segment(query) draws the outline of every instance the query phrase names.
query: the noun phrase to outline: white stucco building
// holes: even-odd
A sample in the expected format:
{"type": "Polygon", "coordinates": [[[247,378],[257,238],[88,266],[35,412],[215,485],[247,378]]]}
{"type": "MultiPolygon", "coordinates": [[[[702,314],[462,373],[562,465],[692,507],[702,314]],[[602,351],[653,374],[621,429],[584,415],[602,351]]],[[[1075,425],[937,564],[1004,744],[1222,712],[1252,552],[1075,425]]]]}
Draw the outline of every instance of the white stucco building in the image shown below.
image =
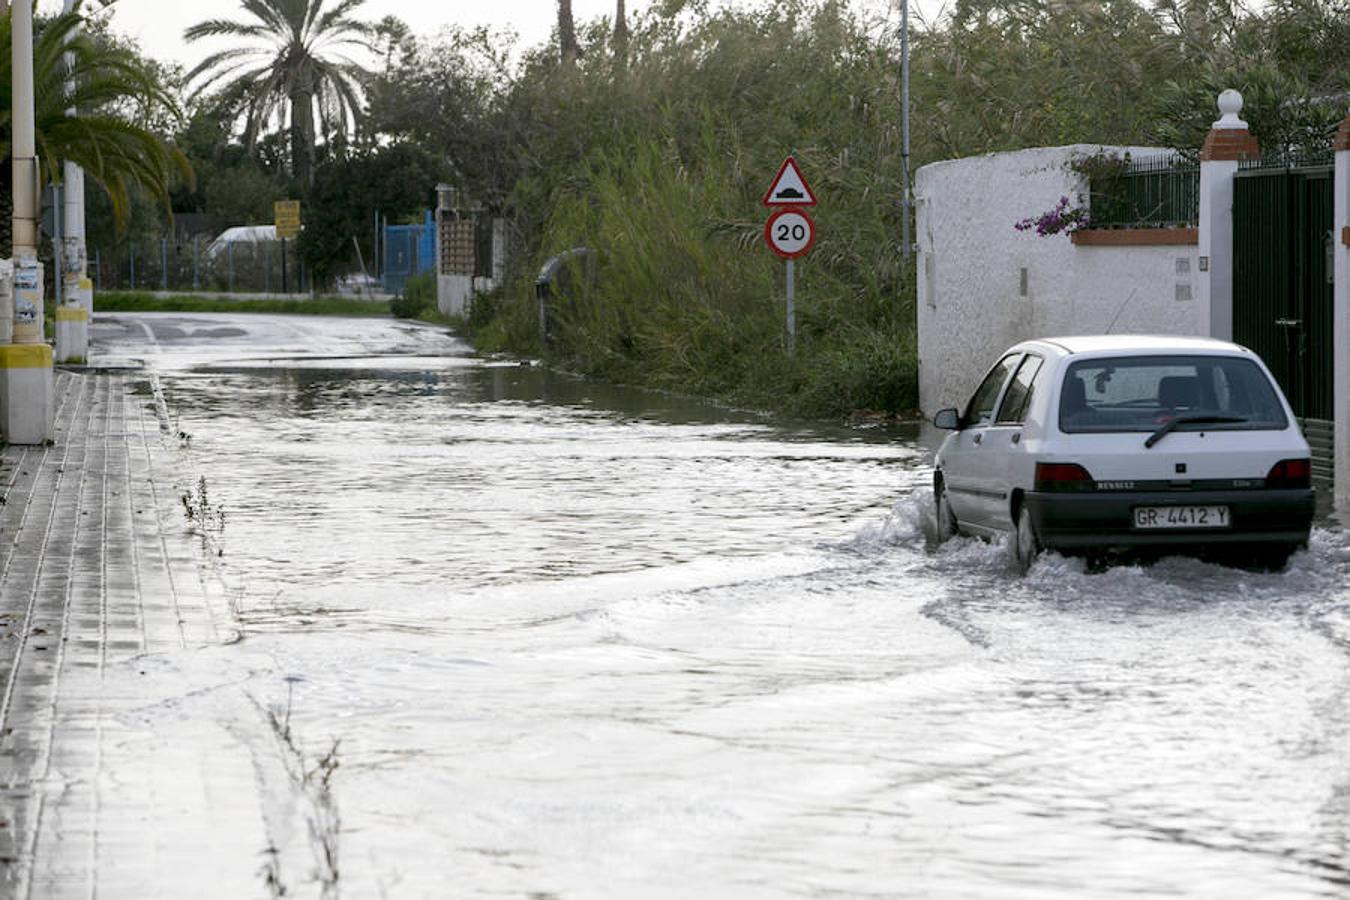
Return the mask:
{"type": "Polygon", "coordinates": [[[1087,179],[1072,169],[1073,161],[1105,151],[1140,158],[1169,153],[1159,148],[1074,145],[995,154],[936,163],[919,169],[915,183],[918,254],[918,306],[920,405],[926,413],[963,403],[998,353],[1009,345],[1031,337],[1064,334],[1150,332],[1195,335],[1209,334],[1211,312],[1196,283],[1198,261],[1196,229],[1152,229],[1146,244],[1075,242],[1068,233],[1044,236],[1014,229],[1014,223],[1052,209],[1064,196],[1074,205],[1087,200],[1087,179]]]}

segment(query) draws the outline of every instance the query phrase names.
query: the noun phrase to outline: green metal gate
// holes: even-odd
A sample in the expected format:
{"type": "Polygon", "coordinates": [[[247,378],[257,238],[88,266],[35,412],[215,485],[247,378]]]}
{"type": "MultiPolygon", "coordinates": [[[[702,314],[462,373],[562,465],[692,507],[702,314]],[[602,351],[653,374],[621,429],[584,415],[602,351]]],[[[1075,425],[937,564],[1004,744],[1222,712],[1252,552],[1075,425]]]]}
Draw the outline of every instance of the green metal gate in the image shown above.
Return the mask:
{"type": "Polygon", "coordinates": [[[1257,352],[1270,368],[1288,397],[1313,448],[1314,476],[1329,483],[1332,470],[1331,428],[1333,416],[1332,338],[1333,168],[1324,165],[1305,167],[1251,167],[1239,171],[1234,187],[1233,339],[1257,352]]]}

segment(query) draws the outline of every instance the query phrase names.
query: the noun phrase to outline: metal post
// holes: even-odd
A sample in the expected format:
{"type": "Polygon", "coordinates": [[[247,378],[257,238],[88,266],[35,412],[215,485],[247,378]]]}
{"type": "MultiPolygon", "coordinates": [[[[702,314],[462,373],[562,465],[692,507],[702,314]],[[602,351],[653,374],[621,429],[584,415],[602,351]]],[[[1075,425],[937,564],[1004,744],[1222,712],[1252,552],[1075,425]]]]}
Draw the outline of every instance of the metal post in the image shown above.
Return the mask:
{"type": "Polygon", "coordinates": [[[95,270],[96,288],[101,291],[102,287],[101,280],[101,249],[95,250],[95,270]]]}
{"type": "Polygon", "coordinates": [[[910,218],[911,211],[910,170],[909,86],[909,0],[901,0],[902,18],[901,45],[901,119],[902,141],[902,258],[908,263],[911,253],[910,218]]]}
{"type": "Polygon", "coordinates": [[[167,238],[161,238],[161,289],[167,292],[168,288],[167,242],[167,238]]]}
{"type": "Polygon", "coordinates": [[[789,258],[786,263],[786,299],[787,343],[787,349],[789,357],[795,355],[795,260],[789,258]]]}
{"type": "Polygon", "coordinates": [[[39,233],[38,228],[40,177],[36,151],[33,62],[32,0],[16,0],[11,6],[11,80],[12,184],[13,202],[12,225],[12,253],[15,269],[15,300],[13,342],[17,344],[43,344],[43,274],[39,256],[39,233]]]}
{"type": "MultiPolygon", "coordinates": [[[[70,303],[78,303],[88,314],[93,312],[93,292],[88,269],[87,228],[85,212],[85,174],[83,168],[66,159],[63,165],[63,172],[66,216],[63,226],[67,256],[74,296],[67,298],[70,303]]],[[[76,86],[70,75],[75,66],[75,55],[68,52],[64,55],[68,78],[65,87],[68,97],[73,96],[76,86]]],[[[71,13],[78,10],[80,0],[65,0],[62,12],[71,13]]],[[[80,26],[70,31],[66,36],[67,43],[76,39],[84,29],[80,26]]],[[[78,111],[73,105],[66,108],[66,118],[77,118],[78,111]]]]}
{"type": "Polygon", "coordinates": [[[135,292],[136,286],[135,257],[134,252],[134,244],[129,242],[128,246],[129,250],[130,270],[130,289],[135,292]]]}
{"type": "Polygon", "coordinates": [[[10,140],[12,203],[12,241],[13,301],[0,304],[0,376],[0,438],[12,445],[40,445],[54,440],[54,390],[53,355],[44,338],[43,266],[39,259],[39,211],[40,175],[36,147],[32,0],[14,0],[6,5],[10,14],[10,140]]]}
{"type": "Polygon", "coordinates": [[[52,189],[53,217],[53,228],[54,296],[55,303],[58,309],[63,305],[63,271],[62,248],[64,247],[65,229],[62,186],[53,184],[52,189]]]}
{"type": "Polygon", "coordinates": [[[194,291],[199,291],[199,286],[198,248],[198,239],[194,236],[191,243],[192,253],[192,286],[194,291]]]}
{"type": "Polygon", "coordinates": [[[287,252],[287,238],[281,237],[281,270],[282,292],[284,294],[288,293],[287,252]]]}
{"type": "Polygon", "coordinates": [[[234,241],[227,242],[227,258],[228,274],[227,278],[228,292],[234,293],[234,241]]]}
{"type": "Polygon", "coordinates": [[[354,234],[352,238],[362,273],[361,293],[369,292],[368,283],[369,278],[359,244],[354,234]]]}
{"type": "Polygon", "coordinates": [[[37,257],[38,247],[37,206],[37,165],[35,139],[32,26],[32,0],[20,0],[12,4],[12,130],[13,134],[11,151],[12,161],[13,212],[12,233],[14,258],[37,257]]]}

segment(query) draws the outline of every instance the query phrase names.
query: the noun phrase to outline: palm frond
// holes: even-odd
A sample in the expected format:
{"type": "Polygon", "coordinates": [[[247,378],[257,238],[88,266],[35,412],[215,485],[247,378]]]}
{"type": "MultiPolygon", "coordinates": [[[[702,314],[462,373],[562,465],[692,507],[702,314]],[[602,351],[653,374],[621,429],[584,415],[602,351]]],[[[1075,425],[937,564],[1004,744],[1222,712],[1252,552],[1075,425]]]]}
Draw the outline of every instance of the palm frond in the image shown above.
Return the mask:
{"type": "Polygon", "coordinates": [[[186,28],[184,34],[184,39],[190,43],[203,38],[220,37],[269,38],[271,33],[265,26],[224,20],[208,20],[186,28]]]}
{"type": "MultiPolygon", "coordinates": [[[[365,71],[347,56],[330,53],[333,47],[369,48],[374,26],[351,17],[366,0],[314,0],[242,0],[242,10],[255,21],[246,24],[214,19],[189,28],[188,34],[239,37],[254,43],[208,55],[187,74],[188,81],[195,84],[194,97],[214,88],[233,101],[231,108],[243,116],[245,145],[252,148],[260,134],[275,124],[282,129],[287,110],[292,120],[313,121],[313,104],[319,104],[321,125],[327,136],[331,125],[347,131],[358,119],[365,71]],[[298,110],[295,104],[310,104],[310,109],[298,110]],[[332,111],[325,104],[337,104],[332,111]]],[[[292,129],[292,168],[301,168],[300,157],[313,158],[313,126],[292,129]],[[299,140],[309,141],[308,149],[296,144],[299,140]]]]}

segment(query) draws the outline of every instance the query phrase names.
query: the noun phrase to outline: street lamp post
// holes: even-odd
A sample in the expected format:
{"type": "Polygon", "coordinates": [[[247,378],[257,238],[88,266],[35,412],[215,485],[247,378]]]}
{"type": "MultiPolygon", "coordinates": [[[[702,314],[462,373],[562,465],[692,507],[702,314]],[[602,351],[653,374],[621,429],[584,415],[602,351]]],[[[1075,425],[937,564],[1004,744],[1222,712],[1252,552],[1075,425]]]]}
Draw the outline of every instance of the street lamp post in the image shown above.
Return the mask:
{"type": "MultiPolygon", "coordinates": [[[[61,220],[63,228],[57,255],[58,303],[55,313],[56,361],[63,363],[84,363],[87,359],[89,322],[92,311],[92,283],[88,277],[84,214],[84,174],[82,168],[66,159],[63,163],[62,192],[64,199],[61,220]]],[[[64,13],[75,12],[78,0],[65,0],[64,13]]],[[[64,57],[68,72],[74,69],[74,54],[67,52],[64,57]]],[[[67,78],[66,85],[67,96],[74,96],[74,79],[67,78]]],[[[78,111],[73,106],[66,109],[66,117],[74,118],[78,111]]],[[[73,31],[67,37],[68,41],[76,35],[73,31]]]]}
{"type": "Polygon", "coordinates": [[[43,270],[38,258],[38,161],[36,156],[33,69],[32,0],[14,0],[12,7],[12,108],[11,112],[13,208],[13,306],[8,310],[12,324],[8,342],[0,346],[0,434],[11,444],[42,444],[52,439],[54,419],[52,352],[43,335],[43,270]]]}

